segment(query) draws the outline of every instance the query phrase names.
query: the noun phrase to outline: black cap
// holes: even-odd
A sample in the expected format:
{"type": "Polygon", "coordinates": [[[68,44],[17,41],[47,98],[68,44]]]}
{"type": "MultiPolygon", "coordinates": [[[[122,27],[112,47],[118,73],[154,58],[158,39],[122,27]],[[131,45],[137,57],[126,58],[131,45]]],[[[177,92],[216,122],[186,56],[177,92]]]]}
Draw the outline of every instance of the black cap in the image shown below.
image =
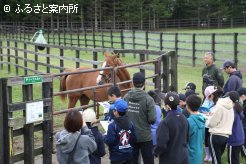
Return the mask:
{"type": "Polygon", "coordinates": [[[190,82],[188,83],[187,83],[185,88],[184,89],[184,90],[191,89],[189,90],[194,90],[195,92],[196,88],[196,85],[194,83],[190,82]]]}
{"type": "Polygon", "coordinates": [[[179,104],[179,98],[178,94],[173,92],[170,92],[166,94],[165,99],[164,101],[166,105],[167,105],[172,109],[176,109],[179,104]]]}
{"type": "Polygon", "coordinates": [[[134,74],[133,77],[133,83],[136,84],[143,84],[145,81],[145,76],[142,72],[138,72],[134,74]]]}
{"type": "Polygon", "coordinates": [[[240,96],[245,95],[246,95],[246,88],[242,87],[238,89],[237,92],[238,92],[240,96]]]}
{"type": "Polygon", "coordinates": [[[197,95],[197,92],[196,94],[194,90],[187,90],[185,93],[186,98],[191,95],[197,95]]]}
{"type": "Polygon", "coordinates": [[[179,99],[183,101],[186,101],[186,96],[184,94],[180,93],[179,95],[179,99]]]}
{"type": "Polygon", "coordinates": [[[233,61],[225,61],[223,65],[223,69],[224,69],[228,67],[236,68],[235,67],[235,65],[233,61]]]}

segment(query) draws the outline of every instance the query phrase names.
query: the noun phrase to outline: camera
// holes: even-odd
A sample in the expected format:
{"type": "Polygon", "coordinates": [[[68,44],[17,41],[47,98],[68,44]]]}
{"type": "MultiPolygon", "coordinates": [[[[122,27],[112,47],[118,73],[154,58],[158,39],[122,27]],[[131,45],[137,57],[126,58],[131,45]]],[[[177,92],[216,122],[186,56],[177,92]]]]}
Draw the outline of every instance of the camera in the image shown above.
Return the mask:
{"type": "Polygon", "coordinates": [[[204,74],[203,77],[203,82],[207,84],[207,86],[212,85],[214,85],[215,80],[212,79],[210,75],[206,74],[204,74]]]}

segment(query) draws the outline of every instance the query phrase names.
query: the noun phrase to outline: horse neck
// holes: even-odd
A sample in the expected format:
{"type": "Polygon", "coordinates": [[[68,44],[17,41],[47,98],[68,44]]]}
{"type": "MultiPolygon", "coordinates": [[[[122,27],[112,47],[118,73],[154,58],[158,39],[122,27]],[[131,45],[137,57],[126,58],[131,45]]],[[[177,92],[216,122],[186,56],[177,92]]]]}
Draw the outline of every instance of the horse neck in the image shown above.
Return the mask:
{"type": "MultiPolygon", "coordinates": [[[[118,70],[117,73],[118,78],[119,76],[120,81],[127,81],[131,79],[130,76],[130,75],[126,68],[122,68],[118,70]]],[[[130,88],[131,87],[131,83],[127,83],[126,85],[125,83],[126,88],[130,88]]]]}

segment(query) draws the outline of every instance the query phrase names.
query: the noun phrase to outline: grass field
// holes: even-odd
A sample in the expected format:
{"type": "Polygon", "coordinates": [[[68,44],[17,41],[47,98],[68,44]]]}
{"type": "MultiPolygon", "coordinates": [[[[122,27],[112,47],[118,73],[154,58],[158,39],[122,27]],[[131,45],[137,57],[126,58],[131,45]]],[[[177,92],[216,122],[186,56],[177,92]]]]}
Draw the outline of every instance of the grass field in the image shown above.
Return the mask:
{"type": "MultiPolygon", "coordinates": [[[[201,72],[203,65],[203,60],[199,61],[196,67],[192,67],[189,63],[188,59],[179,58],[178,63],[178,93],[184,93],[184,90],[182,90],[187,82],[194,82],[197,86],[197,91],[201,97],[202,96],[201,92],[201,88],[202,82],[201,72]]],[[[232,32],[230,33],[237,32],[246,33],[246,28],[236,28],[234,29],[224,29],[216,30],[218,29],[202,30],[183,30],[177,29],[165,31],[166,32],[172,32],[199,33],[223,33],[232,32]]],[[[61,102],[58,97],[54,97],[53,103],[54,111],[58,111],[66,108],[68,102],[61,102]]],[[[22,101],[23,97],[22,96],[22,88],[17,86],[13,88],[13,102],[17,102],[22,101]]],[[[15,67],[11,66],[11,72],[12,73],[8,74],[6,65],[4,65],[2,70],[0,68],[0,77],[6,77],[15,76],[15,67]]],[[[63,115],[55,118],[54,126],[60,129],[63,123],[63,115]]],[[[139,62],[137,54],[137,58],[129,57],[122,58],[125,63],[129,64],[139,62]]],[[[35,85],[34,88],[37,92],[34,92],[34,99],[41,97],[39,90],[41,89],[41,85],[35,85]]],[[[81,58],[88,60],[92,60],[92,53],[88,52],[84,52],[86,53],[81,53],[81,58]]],[[[63,53],[65,57],[70,58],[75,56],[74,52],[67,50],[63,53]]],[[[69,67],[71,68],[75,67],[75,63],[71,61],[66,61],[64,64],[65,67],[69,67]]],[[[54,92],[57,92],[59,89],[59,80],[55,78],[54,83],[54,92]]],[[[59,49],[53,49],[50,54],[59,56],[59,49]]],[[[34,55],[28,52],[28,59],[34,59],[34,55]]],[[[139,69],[130,69],[129,71],[131,75],[139,69]]],[[[44,62],[46,61],[46,57],[39,56],[39,59],[44,62]]],[[[226,154],[224,152],[223,163],[227,163],[226,154]]],[[[104,57],[101,53],[98,60],[103,61],[104,57]]],[[[28,68],[34,68],[34,64],[28,63],[28,68]]],[[[58,73],[59,71],[55,69],[51,69],[51,73],[58,73]]],[[[51,65],[60,65],[55,61],[51,61],[51,65]]],[[[46,68],[42,66],[39,66],[39,70],[43,70],[45,72],[46,68]]],[[[243,78],[246,79],[246,71],[243,69],[243,78]]],[[[246,55],[244,55],[239,58],[246,61],[246,55]]],[[[220,68],[223,62],[215,62],[220,68]]],[[[23,70],[19,70],[19,76],[24,74],[23,70]]],[[[91,65],[87,63],[81,63],[82,66],[86,65],[91,67],[91,65]]],[[[27,49],[32,50],[35,48],[31,46],[27,49]]],[[[36,138],[40,138],[40,134],[36,134],[36,138]]],[[[225,81],[228,76],[224,73],[225,81]]],[[[199,53],[200,57],[202,57],[204,53],[199,53]]],[[[14,50],[9,51],[14,55],[14,50]]],[[[151,59],[157,56],[149,56],[151,59]]],[[[151,74],[151,72],[147,70],[147,74],[151,74]]],[[[3,53],[7,53],[7,50],[4,50],[3,53]]],[[[244,86],[246,86],[246,83],[244,79],[244,86]]],[[[16,113],[16,118],[19,114],[21,113],[16,113]]],[[[11,59],[11,62],[14,62],[14,59],[11,59]]],[[[20,56],[23,56],[23,54],[19,53],[20,56]]],[[[151,87],[148,87],[147,90],[151,89],[151,87]]],[[[205,37],[204,40],[209,39],[205,37]]],[[[184,44],[183,47],[188,46],[184,44]]],[[[5,62],[7,60],[4,56],[5,62]]],[[[29,72],[30,75],[34,73],[29,72]]],[[[223,38],[226,39],[232,39],[230,38],[223,38]]],[[[2,45],[6,47],[6,44],[2,45]]],[[[202,36],[198,36],[202,38],[202,36]]],[[[12,45],[15,43],[11,43],[12,45]]],[[[223,49],[224,47],[220,47],[223,49]]],[[[227,57],[226,55],[223,57],[227,57]]],[[[21,63],[24,61],[20,61],[21,63]]],[[[239,67],[244,68],[246,67],[239,67]]]]}

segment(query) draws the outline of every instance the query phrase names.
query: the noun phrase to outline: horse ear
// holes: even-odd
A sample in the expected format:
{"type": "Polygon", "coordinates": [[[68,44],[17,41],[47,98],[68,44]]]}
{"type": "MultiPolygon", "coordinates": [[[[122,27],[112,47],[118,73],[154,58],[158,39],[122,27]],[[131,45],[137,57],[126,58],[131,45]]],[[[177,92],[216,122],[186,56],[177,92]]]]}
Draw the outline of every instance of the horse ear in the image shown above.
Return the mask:
{"type": "Polygon", "coordinates": [[[112,55],[108,52],[106,50],[104,53],[105,58],[109,57],[110,56],[112,55]]]}

